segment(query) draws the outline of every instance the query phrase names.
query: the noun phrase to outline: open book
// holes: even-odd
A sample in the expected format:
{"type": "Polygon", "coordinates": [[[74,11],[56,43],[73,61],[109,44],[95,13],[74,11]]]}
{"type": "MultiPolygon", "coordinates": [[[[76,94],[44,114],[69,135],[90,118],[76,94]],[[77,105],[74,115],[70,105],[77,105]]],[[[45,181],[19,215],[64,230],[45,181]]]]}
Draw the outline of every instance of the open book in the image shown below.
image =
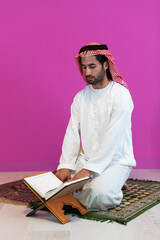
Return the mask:
{"type": "Polygon", "coordinates": [[[51,172],[46,172],[48,173],[44,173],[36,175],[29,177],[27,177],[23,179],[25,183],[31,187],[39,196],[45,200],[47,200],[52,197],[55,196],[55,198],[61,197],[72,193],[78,190],[86,183],[90,180],[90,177],[87,177],[76,180],[69,182],[64,183],[60,180],[51,172]]]}

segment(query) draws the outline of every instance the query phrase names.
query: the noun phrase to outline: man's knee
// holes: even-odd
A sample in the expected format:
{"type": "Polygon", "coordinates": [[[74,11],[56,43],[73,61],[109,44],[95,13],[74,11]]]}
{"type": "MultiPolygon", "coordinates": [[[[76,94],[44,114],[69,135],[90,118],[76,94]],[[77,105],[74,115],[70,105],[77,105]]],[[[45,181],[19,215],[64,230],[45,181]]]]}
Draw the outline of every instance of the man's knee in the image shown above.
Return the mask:
{"type": "Polygon", "coordinates": [[[104,187],[104,185],[97,184],[95,185],[91,185],[89,190],[90,194],[90,208],[100,209],[104,210],[119,205],[122,199],[123,195],[121,191],[117,193],[113,190],[112,186],[109,185],[104,187]]]}

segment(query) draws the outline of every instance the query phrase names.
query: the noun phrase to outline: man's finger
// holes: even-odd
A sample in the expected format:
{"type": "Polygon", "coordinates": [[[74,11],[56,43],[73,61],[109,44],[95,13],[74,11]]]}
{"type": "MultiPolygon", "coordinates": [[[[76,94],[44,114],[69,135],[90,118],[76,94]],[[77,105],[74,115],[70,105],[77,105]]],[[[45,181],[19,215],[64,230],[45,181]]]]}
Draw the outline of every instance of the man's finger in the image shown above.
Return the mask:
{"type": "Polygon", "coordinates": [[[68,182],[71,178],[71,176],[67,176],[67,180],[68,182]]]}

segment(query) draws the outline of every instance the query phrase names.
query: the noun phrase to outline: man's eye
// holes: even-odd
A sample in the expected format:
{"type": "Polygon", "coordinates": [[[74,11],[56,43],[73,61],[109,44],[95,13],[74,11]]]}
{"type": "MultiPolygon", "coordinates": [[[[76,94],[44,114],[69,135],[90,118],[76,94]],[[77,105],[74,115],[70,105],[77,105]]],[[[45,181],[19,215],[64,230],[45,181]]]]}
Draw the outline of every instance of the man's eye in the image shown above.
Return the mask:
{"type": "Polygon", "coordinates": [[[94,69],[96,67],[94,66],[90,66],[91,69],[94,69]]]}

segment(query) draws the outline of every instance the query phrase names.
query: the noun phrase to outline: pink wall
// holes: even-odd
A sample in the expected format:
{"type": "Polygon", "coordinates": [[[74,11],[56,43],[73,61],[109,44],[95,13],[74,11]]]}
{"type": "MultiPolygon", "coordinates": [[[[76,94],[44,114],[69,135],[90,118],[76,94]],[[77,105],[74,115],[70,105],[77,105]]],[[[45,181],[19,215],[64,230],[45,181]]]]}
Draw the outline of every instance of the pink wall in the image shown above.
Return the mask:
{"type": "Polygon", "coordinates": [[[160,56],[160,19],[159,15],[160,5],[160,0],[122,0],[98,1],[84,0],[80,1],[70,0],[30,0],[26,1],[20,0],[5,0],[0,2],[0,121],[0,171],[47,170],[55,169],[58,163],[61,151],[61,145],[69,117],[70,105],[74,96],[85,84],[81,78],[73,58],[81,47],[91,41],[106,43],[115,56],[117,65],[125,80],[128,84],[135,104],[135,109],[133,115],[133,134],[134,150],[137,161],[137,168],[160,168],[160,151],[159,142],[160,130],[159,126],[160,120],[160,110],[159,106],[160,96],[159,92],[160,86],[159,74],[160,56]]]}

